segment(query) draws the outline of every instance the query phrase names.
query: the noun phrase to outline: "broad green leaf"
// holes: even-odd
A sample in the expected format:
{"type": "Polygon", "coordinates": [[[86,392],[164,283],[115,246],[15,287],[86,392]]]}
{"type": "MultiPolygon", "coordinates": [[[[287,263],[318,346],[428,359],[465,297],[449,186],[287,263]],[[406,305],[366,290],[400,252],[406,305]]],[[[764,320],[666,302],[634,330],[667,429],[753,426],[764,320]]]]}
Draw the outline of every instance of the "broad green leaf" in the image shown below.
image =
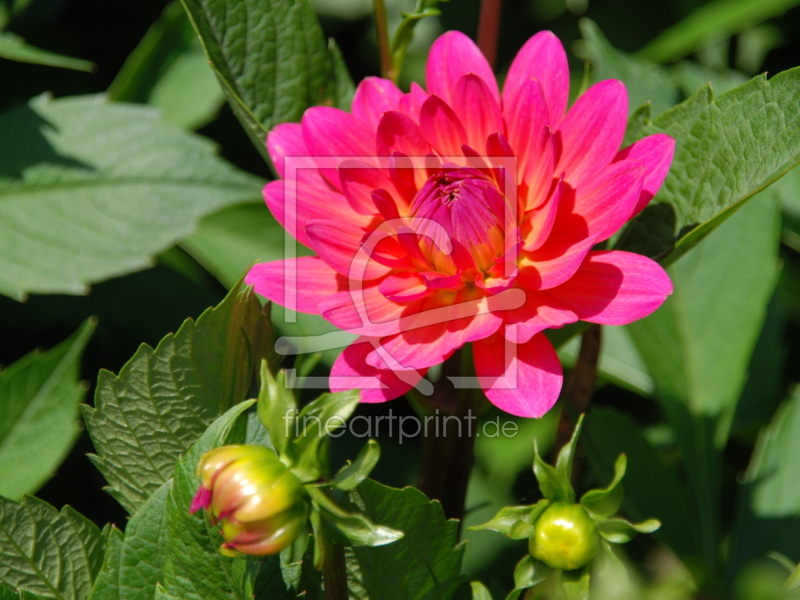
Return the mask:
{"type": "Polygon", "coordinates": [[[798,4],[798,0],[715,0],[698,8],[686,18],[663,32],[638,53],[647,59],[659,62],[668,62],[687,55],[696,50],[710,39],[719,39],[727,37],[749,28],[765,20],[779,15],[798,4]]]}
{"type": "Polygon", "coordinates": [[[151,494],[169,479],[179,456],[188,449],[222,411],[247,397],[255,363],[259,364],[270,336],[269,324],[250,287],[238,292],[235,287],[217,308],[207,310],[197,321],[187,320],[176,333],[166,336],[155,350],[144,344],[117,376],[107,371],[100,371],[94,407],[84,407],[84,419],[98,455],[90,457],[109,483],[108,491],[131,513],[135,512],[151,494]]]}
{"type": "Polygon", "coordinates": [[[522,590],[536,585],[544,581],[552,571],[549,567],[542,562],[526,554],[517,564],[514,571],[514,581],[516,590],[522,590]]]}
{"type": "Polygon", "coordinates": [[[253,405],[253,400],[236,405],[216,420],[176,465],[172,487],[167,498],[165,512],[166,543],[162,577],[160,581],[163,591],[157,590],[156,596],[180,598],[184,600],[246,600],[243,589],[246,561],[243,557],[233,558],[225,557],[217,551],[223,539],[204,512],[189,515],[189,507],[200,483],[194,472],[201,456],[209,450],[227,444],[243,443],[246,430],[245,419],[240,419],[244,412],[253,405]]]}
{"type": "Polygon", "coordinates": [[[533,470],[537,480],[541,493],[546,499],[570,504],[574,502],[575,494],[570,482],[569,478],[564,476],[561,471],[543,461],[539,454],[536,440],[534,440],[534,455],[533,470]]]}
{"type": "Polygon", "coordinates": [[[102,569],[89,596],[89,600],[152,600],[157,583],[161,580],[166,541],[165,518],[165,508],[167,496],[171,488],[171,482],[167,482],[152,495],[126,525],[124,535],[115,528],[111,530],[108,541],[108,547],[102,569]]]}
{"type": "Polygon", "coordinates": [[[617,459],[614,466],[614,477],[610,485],[603,489],[597,489],[591,490],[585,493],[580,500],[580,504],[592,514],[604,517],[609,517],[615,514],[619,509],[622,503],[624,493],[623,492],[622,480],[625,474],[627,465],[627,458],[625,454],[621,454],[617,459]]]}
{"type": "Polygon", "coordinates": [[[355,490],[349,493],[351,502],[345,509],[362,511],[371,521],[404,531],[404,537],[396,542],[376,548],[358,548],[346,549],[350,595],[354,600],[436,600],[450,597],[465,579],[459,574],[463,547],[458,544],[458,522],[453,520],[446,521],[440,503],[430,501],[418,490],[408,487],[401,490],[384,486],[367,479],[355,490]]]}
{"type": "Polygon", "coordinates": [[[786,592],[795,590],[800,588],[800,564],[798,564],[791,574],[787,580],[785,584],[785,588],[786,592]]]}
{"type": "Polygon", "coordinates": [[[503,534],[513,539],[528,539],[534,531],[536,521],[549,504],[549,500],[543,499],[534,505],[524,506],[504,507],[489,521],[480,525],[470,526],[469,530],[493,530],[503,534]]]}
{"type": "Polygon", "coordinates": [[[10,32],[0,32],[0,57],[13,61],[50,66],[89,72],[93,71],[95,66],[92,62],[78,59],[47,51],[28,44],[25,40],[10,32]]]}
{"type": "Polygon", "coordinates": [[[358,547],[375,547],[387,545],[401,539],[404,535],[402,531],[373,522],[359,511],[347,512],[333,502],[323,490],[313,486],[307,486],[306,489],[317,510],[320,514],[324,524],[328,526],[326,530],[334,542],[340,545],[358,547]]]}
{"type": "Polygon", "coordinates": [[[627,458],[627,475],[623,502],[624,514],[636,520],[658,518],[664,525],[655,533],[656,537],[668,545],[686,562],[691,562],[698,553],[692,531],[693,525],[688,506],[685,489],[674,471],[660,460],[652,446],[643,437],[640,427],[629,418],[613,410],[594,408],[587,414],[582,437],[582,443],[593,472],[600,481],[608,481],[613,478],[615,461],[619,455],[624,453],[627,458]]]}
{"type": "Polygon", "coordinates": [[[43,600],[42,597],[23,590],[12,590],[4,586],[0,585],[0,600],[43,600]]]}
{"type": "Polygon", "coordinates": [[[800,163],[800,67],[779,74],[769,80],[762,75],[714,100],[708,88],[697,93],[683,103],[662,113],[651,120],[642,112],[634,113],[626,141],[660,132],[667,133],[677,140],[676,152],[669,174],[654,201],[624,231],[618,243],[619,248],[637,251],[657,258],[664,264],[674,262],[728,218],[748,200],[800,163]]]}
{"type": "Polygon", "coordinates": [[[623,519],[607,519],[598,522],[598,529],[602,537],[609,542],[617,544],[623,544],[629,542],[638,533],[651,533],[657,530],[660,526],[660,522],[654,519],[650,519],[637,524],[631,523],[623,519]]]}
{"type": "Polygon", "coordinates": [[[42,97],[0,116],[0,252],[0,293],[21,299],[28,293],[86,293],[89,284],[150,266],[153,257],[192,232],[201,217],[223,207],[259,197],[263,181],[238,171],[216,156],[214,146],[203,138],[172,128],[161,121],[156,110],[136,105],[111,103],[98,96],[53,100],[42,97]]]}
{"type": "Polygon", "coordinates": [[[579,23],[584,42],[582,49],[592,65],[592,82],[608,79],[618,79],[626,83],[629,107],[631,111],[644,104],[650,102],[655,115],[675,104],[679,99],[678,91],[668,71],[664,68],[650,61],[628,55],[615,49],[603,35],[593,21],[583,18],[579,23]]]}
{"type": "Polygon", "coordinates": [[[336,105],[347,108],[352,85],[337,51],[329,48],[315,15],[307,0],[182,0],[211,64],[234,111],[259,151],[266,156],[265,143],[266,134],[273,126],[286,121],[299,121],[305,109],[316,104],[336,105]]]}
{"type": "Polygon", "coordinates": [[[561,583],[565,596],[565,600],[589,600],[590,582],[590,573],[587,567],[572,571],[567,571],[562,573],[561,583]]]}
{"type": "Polygon", "coordinates": [[[380,447],[376,440],[370,439],[362,448],[355,460],[341,469],[330,483],[330,485],[340,490],[348,491],[353,489],[358,486],[361,482],[367,478],[372,470],[377,464],[380,458],[380,447]]]}
{"type": "Polygon", "coordinates": [[[690,96],[702,88],[710,84],[712,89],[716,95],[723,94],[746,83],[749,78],[745,75],[734,70],[720,71],[714,70],[692,61],[684,60],[672,66],[670,70],[673,77],[681,90],[686,96],[690,96]]]}
{"type": "Polygon", "coordinates": [[[0,496],[18,501],[24,494],[36,492],[52,475],[71,449],[80,432],[78,425],[79,406],[87,390],[80,382],[80,361],[84,350],[96,326],[96,320],[90,319],[70,338],[45,353],[31,353],[0,372],[0,496]]]}
{"type": "Polygon", "coordinates": [[[484,584],[478,581],[473,581],[470,583],[472,594],[472,600],[493,600],[491,594],[484,584]]]}
{"type": "Polygon", "coordinates": [[[731,557],[728,576],[732,578],[744,564],[771,551],[781,552],[796,559],[800,553],[800,480],[796,477],[800,466],[800,388],[795,388],[793,394],[777,412],[768,428],[763,431],[759,438],[745,476],[741,494],[740,507],[731,548],[731,557]]]}
{"type": "Polygon", "coordinates": [[[91,522],[68,506],[59,511],[41,500],[26,495],[20,504],[0,497],[0,583],[13,589],[22,589],[43,597],[58,600],[82,600],[87,598],[93,582],[101,568],[105,549],[105,540],[99,529],[91,522]]]}
{"type": "Polygon", "coordinates": [[[184,9],[178,0],[173,0],[164,10],[161,16],[150,28],[123,65],[108,90],[110,100],[145,103],[163,110],[165,122],[188,129],[195,129],[211,121],[224,102],[224,95],[219,87],[184,9]]]}

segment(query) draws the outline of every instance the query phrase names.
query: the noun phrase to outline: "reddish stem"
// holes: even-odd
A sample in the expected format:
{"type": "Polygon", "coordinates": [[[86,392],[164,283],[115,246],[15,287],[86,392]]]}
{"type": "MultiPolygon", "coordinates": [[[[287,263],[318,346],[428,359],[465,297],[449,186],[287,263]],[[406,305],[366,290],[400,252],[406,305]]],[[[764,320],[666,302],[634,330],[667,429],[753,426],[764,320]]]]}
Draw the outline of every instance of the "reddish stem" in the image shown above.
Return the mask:
{"type": "Polygon", "coordinates": [[[478,36],[478,45],[481,50],[487,59],[493,70],[496,65],[496,58],[502,7],[502,0],[482,0],[481,4],[479,21],[478,36]]]}

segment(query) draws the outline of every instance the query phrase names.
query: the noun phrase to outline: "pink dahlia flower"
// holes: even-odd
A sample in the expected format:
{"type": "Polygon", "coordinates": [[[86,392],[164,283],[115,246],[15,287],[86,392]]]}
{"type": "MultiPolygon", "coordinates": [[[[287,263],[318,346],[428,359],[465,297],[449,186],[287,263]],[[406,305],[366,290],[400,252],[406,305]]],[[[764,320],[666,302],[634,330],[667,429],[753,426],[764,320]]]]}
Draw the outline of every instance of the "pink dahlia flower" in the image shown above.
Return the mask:
{"type": "Polygon", "coordinates": [[[266,185],[265,201],[277,220],[318,256],[256,264],[245,279],[260,295],[296,311],[319,314],[338,327],[360,335],[339,357],[331,371],[331,390],[360,388],[363,402],[380,402],[398,397],[418,383],[428,369],[471,341],[477,377],[488,399],[504,411],[526,417],[540,417],[554,405],[562,385],[561,363],[543,331],[580,320],[620,326],[651,314],[673,290],[666,272],[651,259],[626,252],[591,249],[610,237],[647,205],[666,177],[675,144],[667,135],[651,135],[620,151],[628,114],[627,94],[622,82],[607,79],[589,88],[567,112],[569,77],[566,55],[560,42],[551,32],[541,32],[528,41],[513,61],[501,93],[491,68],[475,44],[464,33],[447,32],[432,45],[426,68],[427,91],[414,84],[407,94],[385,79],[367,78],[358,87],[349,113],[330,107],[310,107],[299,124],[284,123],[272,130],[267,141],[269,153],[281,178],[266,185]]]}

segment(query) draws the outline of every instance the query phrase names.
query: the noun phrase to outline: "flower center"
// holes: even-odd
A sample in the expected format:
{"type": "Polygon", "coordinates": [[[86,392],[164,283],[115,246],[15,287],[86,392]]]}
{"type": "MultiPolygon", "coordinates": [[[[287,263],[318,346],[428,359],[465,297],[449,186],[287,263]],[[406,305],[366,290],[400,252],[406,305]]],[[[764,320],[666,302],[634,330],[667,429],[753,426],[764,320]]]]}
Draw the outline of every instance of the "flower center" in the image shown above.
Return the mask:
{"type": "Polygon", "coordinates": [[[506,200],[493,181],[477,169],[445,166],[430,177],[417,193],[410,208],[411,217],[421,219],[414,227],[423,237],[425,245],[429,248],[435,243],[439,248],[447,247],[454,241],[460,243],[474,258],[481,269],[488,269],[494,264],[493,260],[502,253],[504,237],[504,221],[507,217],[506,200]]]}

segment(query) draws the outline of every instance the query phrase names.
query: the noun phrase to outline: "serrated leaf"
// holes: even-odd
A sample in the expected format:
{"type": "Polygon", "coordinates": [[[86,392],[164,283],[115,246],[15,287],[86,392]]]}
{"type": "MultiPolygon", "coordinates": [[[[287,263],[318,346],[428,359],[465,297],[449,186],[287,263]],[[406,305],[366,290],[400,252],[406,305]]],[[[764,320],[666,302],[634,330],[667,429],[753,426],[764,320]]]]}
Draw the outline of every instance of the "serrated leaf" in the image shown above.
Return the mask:
{"type": "Polygon", "coordinates": [[[585,415],[581,414],[578,419],[569,442],[562,447],[559,452],[556,463],[556,469],[563,480],[571,483],[572,477],[572,471],[573,463],[585,415]]]}
{"type": "Polygon", "coordinates": [[[0,585],[0,600],[44,600],[42,597],[23,590],[18,591],[10,589],[4,586],[0,585]]]}
{"type": "Polygon", "coordinates": [[[402,538],[404,534],[402,531],[383,525],[375,523],[358,511],[348,512],[344,510],[339,506],[320,489],[313,486],[307,486],[306,489],[316,509],[320,514],[334,542],[340,545],[359,547],[365,546],[376,547],[392,543],[402,538]]]}
{"type": "Polygon", "coordinates": [[[584,508],[592,514],[604,517],[609,517],[615,514],[619,509],[622,503],[624,494],[622,480],[625,474],[627,466],[627,458],[625,454],[621,454],[617,459],[614,466],[614,477],[611,483],[605,489],[596,489],[588,491],[582,496],[580,503],[584,508]]]}
{"type": "Polygon", "coordinates": [[[164,125],[156,110],[136,105],[111,103],[98,96],[54,100],[43,97],[0,115],[0,147],[5,149],[0,158],[0,293],[22,300],[28,293],[86,293],[89,284],[150,266],[153,257],[193,231],[200,218],[218,209],[259,197],[264,181],[235,169],[215,155],[215,147],[205,139],[164,125]]]}
{"type": "Polygon", "coordinates": [[[163,111],[165,121],[176,126],[188,129],[195,129],[209,122],[224,103],[224,97],[184,9],[179,0],[173,0],[164,10],[158,20],[153,24],[122,66],[108,89],[109,98],[118,101],[146,103],[163,111]]]}
{"type": "Polygon", "coordinates": [[[94,70],[95,66],[92,62],[78,59],[41,49],[26,43],[24,39],[10,32],[0,32],[0,58],[20,62],[71,69],[81,71],[90,72],[94,70]]]}
{"type": "Polygon", "coordinates": [[[504,507],[489,521],[483,524],[469,527],[470,530],[493,530],[503,534],[513,539],[528,539],[534,531],[535,523],[538,518],[551,502],[545,498],[533,505],[525,506],[504,507]]]}
{"type": "Polygon", "coordinates": [[[533,470],[538,482],[541,493],[548,500],[570,504],[574,502],[575,495],[569,479],[564,477],[560,471],[543,461],[539,454],[536,440],[534,440],[534,457],[533,470]]]}
{"type": "Polygon", "coordinates": [[[360,394],[357,389],[343,392],[324,394],[303,407],[295,419],[292,444],[292,455],[296,458],[291,470],[304,481],[314,481],[323,474],[321,470],[324,465],[323,457],[320,456],[320,446],[328,439],[328,435],[344,425],[360,401],[360,394]]]}
{"type": "Polygon", "coordinates": [[[598,529],[602,537],[609,542],[617,544],[623,544],[629,542],[638,533],[651,533],[657,530],[661,525],[658,520],[652,519],[635,524],[622,519],[607,519],[598,521],[598,529]]]}
{"type": "Polygon", "coordinates": [[[279,123],[299,120],[306,108],[318,104],[336,105],[345,100],[346,91],[353,88],[338,56],[330,51],[312,8],[306,0],[182,0],[212,66],[235,113],[260,152],[266,156],[265,145],[266,132],[279,123]]]}
{"type": "Polygon", "coordinates": [[[553,570],[541,561],[535,559],[527,553],[517,564],[514,571],[514,582],[516,590],[522,590],[536,585],[544,581],[553,570]]]}
{"type": "Polygon", "coordinates": [[[263,341],[269,337],[268,323],[257,300],[249,287],[240,292],[235,287],[217,308],[207,310],[197,321],[186,320],[176,334],[166,336],[154,350],[144,344],[117,376],[102,370],[99,376],[94,408],[84,406],[84,419],[98,455],[90,457],[108,481],[110,493],[131,513],[135,512],[151,494],[169,479],[179,456],[188,449],[223,410],[246,398],[255,360],[259,362],[263,341]]]}
{"type": "Polygon", "coordinates": [[[341,469],[330,483],[331,486],[339,490],[348,491],[353,489],[369,476],[372,470],[377,464],[380,458],[380,447],[376,440],[370,439],[362,448],[355,460],[341,469]]]}
{"type": "Polygon", "coordinates": [[[646,103],[651,103],[653,113],[657,114],[675,104],[679,99],[678,91],[668,71],[663,67],[644,59],[628,55],[615,49],[603,35],[597,25],[589,19],[580,19],[579,25],[584,42],[585,56],[592,64],[591,77],[593,83],[607,79],[617,79],[624,82],[628,93],[629,107],[633,110],[646,103]]]}
{"type": "Polygon", "coordinates": [[[94,524],[68,506],[59,511],[45,502],[26,495],[20,504],[0,497],[0,583],[14,589],[21,589],[43,597],[58,600],[84,600],[88,595],[92,584],[102,565],[105,548],[105,538],[94,524]]]}
{"type": "Polygon", "coordinates": [[[709,89],[702,90],[679,105],[662,113],[651,120],[643,119],[640,126],[633,125],[630,133],[636,137],[665,132],[676,139],[676,151],[669,174],[654,201],[626,228],[617,244],[619,248],[642,252],[660,259],[663,264],[674,262],[728,218],[748,200],[800,163],[800,67],[779,74],[769,80],[762,75],[714,100],[709,89]]]}
{"type": "Polygon", "coordinates": [[[403,538],[388,545],[375,548],[360,548],[346,549],[348,580],[351,598],[358,600],[437,600],[450,597],[465,579],[459,572],[464,547],[458,544],[458,522],[446,520],[440,503],[430,501],[420,492],[413,488],[396,489],[381,485],[371,480],[366,480],[349,494],[350,502],[345,509],[363,512],[370,520],[401,530],[405,533],[403,538]]]}
{"type": "Polygon", "coordinates": [[[116,528],[111,530],[105,561],[89,596],[89,600],[152,600],[157,583],[162,579],[162,573],[166,542],[165,515],[166,500],[171,488],[171,482],[167,482],[160,487],[142,506],[126,525],[124,537],[116,528]]]}
{"type": "Polygon", "coordinates": [[[0,496],[15,500],[20,499],[24,494],[35,492],[50,478],[72,447],[80,432],[78,425],[79,405],[87,392],[80,382],[80,361],[84,350],[96,327],[96,320],[90,319],[70,338],[45,353],[32,353],[14,363],[0,373],[0,496]]]}
{"type": "Polygon", "coordinates": [[[189,515],[189,507],[199,485],[195,471],[201,456],[209,450],[227,444],[243,443],[246,432],[246,420],[240,417],[255,401],[246,401],[235,406],[211,424],[202,436],[181,459],[175,468],[173,485],[166,502],[165,525],[167,535],[162,580],[163,594],[185,600],[246,600],[242,585],[246,569],[246,559],[242,557],[234,558],[225,557],[217,551],[223,539],[205,514],[189,515]]]}

